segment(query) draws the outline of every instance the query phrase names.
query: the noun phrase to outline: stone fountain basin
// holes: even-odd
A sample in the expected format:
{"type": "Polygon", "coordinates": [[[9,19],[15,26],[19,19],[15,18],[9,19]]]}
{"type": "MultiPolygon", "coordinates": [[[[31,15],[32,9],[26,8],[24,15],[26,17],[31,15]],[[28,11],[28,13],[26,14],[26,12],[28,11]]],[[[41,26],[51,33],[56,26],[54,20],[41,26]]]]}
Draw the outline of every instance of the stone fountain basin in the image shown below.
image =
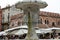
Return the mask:
{"type": "Polygon", "coordinates": [[[23,2],[18,2],[16,5],[17,8],[23,8],[23,9],[28,6],[28,7],[32,7],[32,8],[36,6],[36,7],[40,8],[44,8],[49,5],[45,2],[43,1],[21,1],[23,2]]]}

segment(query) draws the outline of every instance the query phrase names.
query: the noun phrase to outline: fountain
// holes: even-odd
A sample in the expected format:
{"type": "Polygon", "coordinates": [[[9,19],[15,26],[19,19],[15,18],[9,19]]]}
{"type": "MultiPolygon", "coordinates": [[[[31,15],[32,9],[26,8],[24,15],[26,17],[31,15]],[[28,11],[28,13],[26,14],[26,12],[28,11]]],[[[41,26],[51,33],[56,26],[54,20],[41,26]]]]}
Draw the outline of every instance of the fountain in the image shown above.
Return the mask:
{"type": "Polygon", "coordinates": [[[28,32],[26,37],[25,40],[39,40],[39,39],[35,31],[34,27],[37,23],[38,25],[38,17],[39,19],[38,15],[40,11],[41,8],[45,8],[47,5],[47,3],[40,0],[23,0],[22,2],[18,2],[15,6],[17,7],[15,8],[21,9],[25,12],[24,13],[28,19],[28,20],[25,21],[28,22],[28,32]]]}

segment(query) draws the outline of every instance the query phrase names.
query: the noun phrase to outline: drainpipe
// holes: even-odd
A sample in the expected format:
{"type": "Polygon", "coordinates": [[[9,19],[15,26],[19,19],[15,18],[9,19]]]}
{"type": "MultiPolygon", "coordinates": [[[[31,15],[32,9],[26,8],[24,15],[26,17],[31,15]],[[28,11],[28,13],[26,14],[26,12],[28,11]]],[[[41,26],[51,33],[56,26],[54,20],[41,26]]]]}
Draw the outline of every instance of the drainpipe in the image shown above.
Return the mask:
{"type": "Polygon", "coordinates": [[[9,21],[10,13],[8,13],[8,28],[9,30],[9,26],[10,22],[9,21]]]}

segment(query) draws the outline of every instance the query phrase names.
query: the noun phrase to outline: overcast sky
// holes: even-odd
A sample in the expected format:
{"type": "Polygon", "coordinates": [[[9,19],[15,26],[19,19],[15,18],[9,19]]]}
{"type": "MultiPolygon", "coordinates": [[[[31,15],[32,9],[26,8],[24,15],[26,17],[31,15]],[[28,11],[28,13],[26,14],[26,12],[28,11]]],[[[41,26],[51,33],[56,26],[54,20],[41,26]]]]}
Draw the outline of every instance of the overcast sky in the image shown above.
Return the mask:
{"type": "MultiPolygon", "coordinates": [[[[43,0],[47,2],[48,6],[45,8],[40,10],[51,12],[60,13],[60,0],[43,0]]],[[[22,1],[20,0],[0,0],[0,6],[3,8],[7,6],[8,4],[12,5],[18,2],[18,1],[22,1]]]]}

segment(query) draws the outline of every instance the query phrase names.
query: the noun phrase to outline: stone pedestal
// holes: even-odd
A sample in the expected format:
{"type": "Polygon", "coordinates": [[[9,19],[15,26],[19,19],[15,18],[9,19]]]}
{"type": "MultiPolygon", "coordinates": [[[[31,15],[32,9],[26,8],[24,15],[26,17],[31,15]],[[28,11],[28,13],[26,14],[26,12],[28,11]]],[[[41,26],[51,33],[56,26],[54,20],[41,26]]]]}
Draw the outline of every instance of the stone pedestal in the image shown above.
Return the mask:
{"type": "Polygon", "coordinates": [[[27,12],[28,17],[27,15],[28,19],[27,17],[28,21],[28,32],[26,37],[25,40],[39,40],[39,39],[35,30],[35,25],[38,24],[38,13],[32,12],[31,11],[27,12]]]}

